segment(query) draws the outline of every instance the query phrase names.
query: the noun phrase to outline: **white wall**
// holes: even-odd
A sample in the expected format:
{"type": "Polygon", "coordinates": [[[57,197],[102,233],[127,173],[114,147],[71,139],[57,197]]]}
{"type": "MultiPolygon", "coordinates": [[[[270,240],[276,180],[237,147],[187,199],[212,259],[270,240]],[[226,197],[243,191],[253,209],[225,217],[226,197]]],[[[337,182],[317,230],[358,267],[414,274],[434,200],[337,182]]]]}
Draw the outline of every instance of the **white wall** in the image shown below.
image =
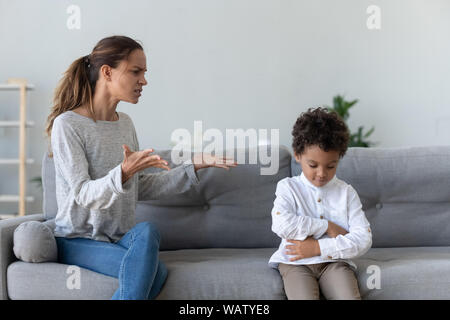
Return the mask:
{"type": "MultiPolygon", "coordinates": [[[[118,109],[132,115],[142,147],[169,147],[171,133],[178,128],[186,128],[192,132],[194,120],[202,120],[204,128],[280,129],[280,143],[290,146],[290,131],[297,116],[308,107],[331,103],[333,96],[339,93],[360,101],[351,112],[350,127],[355,130],[359,125],[376,128],[371,140],[378,142],[380,147],[435,145],[449,144],[450,134],[450,2],[445,0],[396,0],[392,1],[336,0],[132,0],[126,1],[0,0],[0,83],[11,77],[25,77],[35,84],[36,91],[29,93],[29,118],[38,124],[28,132],[28,155],[36,159],[38,163],[29,167],[28,177],[40,175],[40,159],[46,147],[43,132],[46,118],[50,109],[53,91],[61,75],[73,60],[90,52],[97,41],[106,36],[117,34],[128,35],[143,42],[148,59],[148,84],[138,105],[122,103],[118,109]],[[374,4],[381,8],[381,30],[369,30],[366,25],[368,6],[374,4]],[[81,8],[81,30],[69,30],[66,25],[69,14],[65,11],[73,3],[81,8]]],[[[0,129],[0,158],[17,156],[17,129],[0,129]]],[[[16,167],[0,167],[0,194],[15,191],[16,167]]],[[[0,120],[18,118],[18,113],[8,108],[16,103],[14,94],[1,92],[0,97],[0,120]]],[[[36,196],[38,201],[28,206],[29,212],[41,212],[40,191],[30,183],[27,192],[36,196]]],[[[15,205],[0,204],[0,214],[17,209],[15,205]]]]}

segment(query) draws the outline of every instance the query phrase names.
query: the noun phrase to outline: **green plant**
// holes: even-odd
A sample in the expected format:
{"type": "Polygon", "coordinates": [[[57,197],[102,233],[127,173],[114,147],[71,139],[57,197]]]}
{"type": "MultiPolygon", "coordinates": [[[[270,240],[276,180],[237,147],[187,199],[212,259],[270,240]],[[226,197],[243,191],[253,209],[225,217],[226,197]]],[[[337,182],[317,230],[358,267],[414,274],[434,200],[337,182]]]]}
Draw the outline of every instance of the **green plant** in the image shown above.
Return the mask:
{"type": "MultiPolygon", "coordinates": [[[[353,107],[358,101],[357,99],[350,101],[345,100],[344,96],[340,95],[336,95],[333,99],[333,107],[326,107],[331,110],[335,111],[344,121],[348,126],[347,122],[350,116],[349,109],[353,107]]],[[[365,140],[374,132],[375,128],[373,127],[368,131],[364,133],[364,129],[363,126],[359,126],[356,133],[350,133],[349,147],[367,147],[374,146],[376,143],[365,140]]]]}

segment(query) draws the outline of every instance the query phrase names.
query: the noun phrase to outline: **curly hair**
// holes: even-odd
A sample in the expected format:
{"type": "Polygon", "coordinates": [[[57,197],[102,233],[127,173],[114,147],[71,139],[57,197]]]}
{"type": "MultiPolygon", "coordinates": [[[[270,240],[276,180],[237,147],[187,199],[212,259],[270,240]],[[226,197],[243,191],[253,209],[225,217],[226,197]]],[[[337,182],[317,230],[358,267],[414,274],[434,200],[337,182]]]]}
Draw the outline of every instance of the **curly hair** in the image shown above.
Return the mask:
{"type": "Polygon", "coordinates": [[[349,138],[350,134],[347,126],[345,123],[337,113],[326,108],[319,107],[315,109],[310,107],[306,112],[301,113],[297,119],[292,131],[293,140],[292,145],[294,152],[299,155],[303,154],[306,147],[316,145],[326,152],[331,151],[338,151],[341,158],[345,155],[348,147],[349,138]]]}

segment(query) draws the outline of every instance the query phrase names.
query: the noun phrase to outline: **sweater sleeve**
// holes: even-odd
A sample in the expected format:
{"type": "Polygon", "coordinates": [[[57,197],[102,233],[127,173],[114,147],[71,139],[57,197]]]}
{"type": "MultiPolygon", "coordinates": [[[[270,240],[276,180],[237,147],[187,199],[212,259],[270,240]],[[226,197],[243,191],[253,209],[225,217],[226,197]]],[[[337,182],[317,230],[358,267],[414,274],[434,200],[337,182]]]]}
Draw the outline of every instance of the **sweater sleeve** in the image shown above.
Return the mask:
{"type": "Polygon", "coordinates": [[[128,192],[131,184],[122,185],[122,172],[120,164],[110,170],[106,176],[98,179],[92,180],[89,174],[88,162],[86,158],[85,149],[81,138],[70,124],[56,117],[53,124],[51,138],[51,144],[54,158],[55,168],[66,181],[70,187],[70,192],[77,204],[85,208],[94,210],[107,209],[119,198],[121,194],[128,192]]]}
{"type": "Polygon", "coordinates": [[[195,185],[199,184],[199,181],[194,171],[194,167],[191,161],[187,161],[179,166],[170,170],[157,173],[147,174],[139,174],[139,187],[138,200],[153,200],[185,192],[195,185]]]}
{"type": "Polygon", "coordinates": [[[348,199],[348,216],[349,232],[345,235],[339,235],[335,238],[324,238],[319,240],[319,244],[322,257],[330,259],[348,259],[355,258],[362,255],[368,251],[372,244],[372,236],[369,222],[366,218],[358,195],[353,187],[349,186],[348,199]]]}
{"type": "Polygon", "coordinates": [[[316,239],[320,238],[326,231],[328,227],[328,221],[324,219],[319,219],[297,214],[296,205],[292,193],[286,183],[282,180],[277,184],[276,197],[272,211],[272,231],[280,237],[284,239],[305,240],[308,236],[312,236],[316,239]]]}
{"type": "MultiPolygon", "coordinates": [[[[148,173],[138,172],[138,200],[154,200],[177,194],[183,193],[188,190],[194,185],[199,185],[199,180],[194,168],[194,166],[191,160],[187,160],[183,164],[168,171],[164,171],[156,173],[148,173]]],[[[136,132],[133,126],[133,136],[136,150],[139,150],[139,144],[136,132]]]]}

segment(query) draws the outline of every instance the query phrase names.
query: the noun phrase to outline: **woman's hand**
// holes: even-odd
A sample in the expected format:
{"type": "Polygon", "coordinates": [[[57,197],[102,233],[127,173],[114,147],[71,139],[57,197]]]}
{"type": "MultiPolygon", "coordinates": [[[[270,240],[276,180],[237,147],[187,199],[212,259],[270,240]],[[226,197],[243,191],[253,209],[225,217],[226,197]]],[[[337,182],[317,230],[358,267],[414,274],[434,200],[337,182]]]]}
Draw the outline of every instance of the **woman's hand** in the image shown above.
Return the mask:
{"type": "Polygon", "coordinates": [[[127,145],[123,145],[124,153],[123,151],[124,159],[121,165],[122,169],[122,183],[124,183],[135,174],[135,173],[150,167],[155,167],[164,169],[169,170],[168,163],[164,160],[158,155],[149,155],[155,150],[151,149],[147,149],[140,151],[131,151],[127,145]]]}
{"type": "Polygon", "coordinates": [[[328,228],[326,232],[328,236],[332,238],[336,238],[339,235],[344,235],[348,233],[345,229],[334,223],[330,221],[328,221],[328,228]]]}
{"type": "Polygon", "coordinates": [[[229,171],[229,167],[236,167],[237,163],[232,159],[228,158],[214,156],[210,154],[202,153],[195,153],[193,157],[194,170],[196,171],[200,169],[211,167],[214,167],[223,168],[229,171]]]}
{"type": "Polygon", "coordinates": [[[311,237],[309,237],[302,241],[300,240],[286,240],[292,245],[286,245],[286,255],[294,255],[294,257],[289,259],[290,261],[294,261],[302,259],[321,255],[319,243],[318,241],[311,237]]]}

